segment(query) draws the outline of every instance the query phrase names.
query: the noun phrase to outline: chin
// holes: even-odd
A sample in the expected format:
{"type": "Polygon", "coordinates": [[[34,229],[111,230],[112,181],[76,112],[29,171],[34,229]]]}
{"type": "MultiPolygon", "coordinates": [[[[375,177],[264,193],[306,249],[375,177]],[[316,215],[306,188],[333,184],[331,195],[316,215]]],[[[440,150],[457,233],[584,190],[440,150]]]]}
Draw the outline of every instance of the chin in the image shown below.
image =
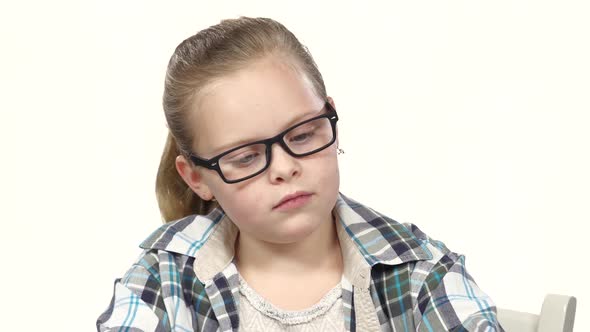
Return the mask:
{"type": "Polygon", "coordinates": [[[278,229],[276,235],[277,242],[284,244],[291,243],[295,243],[303,240],[312,234],[321,227],[321,223],[317,222],[318,218],[313,218],[309,216],[299,216],[302,218],[293,218],[289,220],[278,229]]]}

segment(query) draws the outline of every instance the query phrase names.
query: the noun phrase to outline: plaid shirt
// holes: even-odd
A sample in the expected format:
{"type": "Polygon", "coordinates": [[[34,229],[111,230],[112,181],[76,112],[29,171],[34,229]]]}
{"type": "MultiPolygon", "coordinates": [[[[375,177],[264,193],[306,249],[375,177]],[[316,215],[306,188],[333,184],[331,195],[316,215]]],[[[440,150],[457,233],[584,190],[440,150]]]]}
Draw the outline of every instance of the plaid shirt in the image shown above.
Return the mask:
{"type": "MultiPolygon", "coordinates": [[[[343,329],[350,332],[385,331],[503,331],[497,320],[495,306],[490,298],[480,290],[464,267],[464,257],[450,251],[441,243],[430,238],[412,224],[403,225],[340,194],[333,212],[344,261],[342,296],[344,315],[343,329]]],[[[124,277],[115,281],[114,295],[109,307],[97,320],[97,331],[238,331],[241,317],[238,316],[239,282],[237,269],[233,262],[235,240],[239,231],[221,209],[216,209],[207,215],[192,215],[162,226],[140,245],[145,250],[124,277]]]]}

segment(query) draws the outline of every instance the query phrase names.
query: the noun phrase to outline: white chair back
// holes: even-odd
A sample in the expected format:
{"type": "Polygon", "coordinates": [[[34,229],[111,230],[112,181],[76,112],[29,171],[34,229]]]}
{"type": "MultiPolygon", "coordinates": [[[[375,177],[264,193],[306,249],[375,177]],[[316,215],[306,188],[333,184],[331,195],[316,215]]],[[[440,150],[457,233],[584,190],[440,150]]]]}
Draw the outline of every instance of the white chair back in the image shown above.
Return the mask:
{"type": "Polygon", "coordinates": [[[545,298],[539,315],[524,312],[520,312],[502,308],[498,308],[498,320],[506,332],[573,332],[573,327],[575,318],[576,304],[576,298],[571,296],[552,294],[548,294],[545,298]]]}

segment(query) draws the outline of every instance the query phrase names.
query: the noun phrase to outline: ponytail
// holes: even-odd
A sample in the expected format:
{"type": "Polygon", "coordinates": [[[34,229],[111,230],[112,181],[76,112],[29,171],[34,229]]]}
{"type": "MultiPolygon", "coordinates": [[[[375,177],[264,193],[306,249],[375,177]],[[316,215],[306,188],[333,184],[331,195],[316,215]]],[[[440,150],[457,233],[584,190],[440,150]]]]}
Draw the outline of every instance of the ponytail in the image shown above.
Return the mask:
{"type": "Polygon", "coordinates": [[[216,202],[206,201],[202,200],[184,181],[177,171],[175,164],[176,157],[180,154],[176,141],[169,131],[161,159],[157,174],[156,183],[156,195],[162,218],[165,223],[179,219],[192,214],[207,214],[216,206],[216,202]]]}

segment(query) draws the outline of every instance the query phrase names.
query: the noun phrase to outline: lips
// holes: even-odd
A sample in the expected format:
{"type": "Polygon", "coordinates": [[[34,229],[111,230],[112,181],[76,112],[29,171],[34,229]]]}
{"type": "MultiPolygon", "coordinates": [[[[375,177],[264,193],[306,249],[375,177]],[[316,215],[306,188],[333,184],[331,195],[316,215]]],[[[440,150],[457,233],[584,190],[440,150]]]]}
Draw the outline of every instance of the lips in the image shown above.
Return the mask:
{"type": "Polygon", "coordinates": [[[313,194],[308,192],[302,191],[298,191],[296,192],[285,196],[272,208],[274,209],[278,208],[287,203],[290,201],[297,200],[295,199],[302,198],[312,195],[313,194]]]}

